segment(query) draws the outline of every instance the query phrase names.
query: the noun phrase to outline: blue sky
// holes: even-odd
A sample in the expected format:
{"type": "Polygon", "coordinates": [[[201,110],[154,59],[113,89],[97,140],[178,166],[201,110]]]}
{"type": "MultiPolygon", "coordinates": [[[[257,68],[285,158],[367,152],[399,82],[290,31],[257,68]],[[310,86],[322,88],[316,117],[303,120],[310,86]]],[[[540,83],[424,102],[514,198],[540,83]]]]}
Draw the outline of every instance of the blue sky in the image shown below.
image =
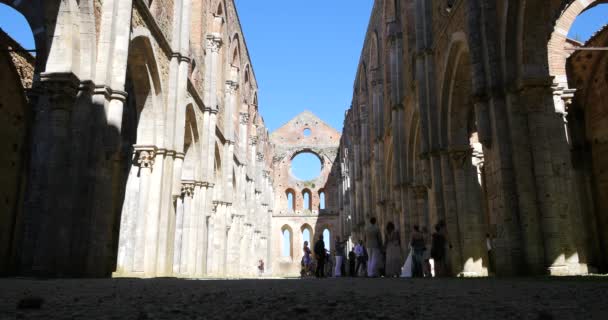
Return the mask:
{"type": "Polygon", "coordinates": [[[273,131],[304,110],[310,110],[337,130],[341,131],[345,111],[349,108],[352,97],[353,85],[366,30],[374,0],[319,0],[297,1],[275,0],[236,0],[236,4],[259,87],[259,107],[268,128],[273,131]]]}

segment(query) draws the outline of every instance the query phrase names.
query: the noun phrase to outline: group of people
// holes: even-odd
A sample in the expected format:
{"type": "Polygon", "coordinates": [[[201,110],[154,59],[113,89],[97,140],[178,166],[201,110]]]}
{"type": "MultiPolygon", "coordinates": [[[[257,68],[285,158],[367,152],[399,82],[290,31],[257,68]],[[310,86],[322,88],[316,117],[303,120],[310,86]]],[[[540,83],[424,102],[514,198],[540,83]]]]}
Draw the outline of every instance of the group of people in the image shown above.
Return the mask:
{"type": "Polygon", "coordinates": [[[441,222],[435,225],[435,232],[430,236],[427,227],[414,226],[408,243],[409,253],[404,263],[402,255],[401,240],[393,222],[387,222],[384,242],[376,218],[371,217],[369,225],[365,229],[364,239],[359,240],[346,257],[346,241],[341,241],[340,237],[335,238],[335,263],[331,260],[331,256],[325,247],[325,243],[321,235],[316,242],[312,250],[308,247],[308,242],[304,243],[302,263],[302,276],[312,276],[314,267],[314,275],[319,278],[328,276],[375,277],[422,277],[443,276],[447,275],[446,251],[448,244],[445,227],[445,223],[441,222]],[[327,269],[327,264],[333,265],[327,269]]]}

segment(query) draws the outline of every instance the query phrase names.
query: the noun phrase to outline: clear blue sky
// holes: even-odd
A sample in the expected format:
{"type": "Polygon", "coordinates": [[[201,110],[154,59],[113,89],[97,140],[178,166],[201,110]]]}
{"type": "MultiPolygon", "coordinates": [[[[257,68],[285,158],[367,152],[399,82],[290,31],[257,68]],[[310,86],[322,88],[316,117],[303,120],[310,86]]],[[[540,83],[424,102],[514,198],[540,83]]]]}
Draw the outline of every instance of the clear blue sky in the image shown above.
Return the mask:
{"type": "Polygon", "coordinates": [[[345,112],[351,103],[354,80],[374,0],[314,0],[302,1],[280,0],[236,0],[236,4],[259,87],[259,107],[269,130],[273,131],[304,110],[310,110],[337,130],[341,131],[345,112]]]}

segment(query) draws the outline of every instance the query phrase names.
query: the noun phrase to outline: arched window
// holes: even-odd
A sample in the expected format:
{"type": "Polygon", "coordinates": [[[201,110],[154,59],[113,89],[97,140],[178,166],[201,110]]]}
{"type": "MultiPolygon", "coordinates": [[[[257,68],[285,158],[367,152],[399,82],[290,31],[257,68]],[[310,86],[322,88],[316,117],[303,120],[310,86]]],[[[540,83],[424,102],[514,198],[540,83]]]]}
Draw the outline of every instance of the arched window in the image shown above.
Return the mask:
{"type": "Polygon", "coordinates": [[[324,210],[326,208],[325,199],[325,192],[323,191],[319,191],[319,208],[320,210],[324,210]]]}
{"type": "Polygon", "coordinates": [[[329,229],[325,228],[323,232],[323,240],[325,244],[325,249],[327,250],[331,250],[331,235],[329,229]]]}
{"type": "Polygon", "coordinates": [[[302,235],[302,248],[304,244],[304,242],[308,242],[309,246],[309,247],[313,246],[312,239],[312,228],[310,225],[306,224],[301,227],[302,235]]]}
{"type": "Polygon", "coordinates": [[[292,246],[292,234],[291,230],[288,226],[284,226],[282,229],[282,245],[281,256],[287,258],[293,257],[292,256],[293,251],[292,246]]]}
{"type": "Polygon", "coordinates": [[[311,210],[312,206],[312,200],[311,193],[308,189],[304,189],[302,193],[303,199],[303,210],[311,210]]]}
{"type": "Polygon", "coordinates": [[[295,209],[295,193],[293,190],[289,189],[287,191],[286,189],[287,205],[287,210],[290,211],[294,211],[295,209]]]}

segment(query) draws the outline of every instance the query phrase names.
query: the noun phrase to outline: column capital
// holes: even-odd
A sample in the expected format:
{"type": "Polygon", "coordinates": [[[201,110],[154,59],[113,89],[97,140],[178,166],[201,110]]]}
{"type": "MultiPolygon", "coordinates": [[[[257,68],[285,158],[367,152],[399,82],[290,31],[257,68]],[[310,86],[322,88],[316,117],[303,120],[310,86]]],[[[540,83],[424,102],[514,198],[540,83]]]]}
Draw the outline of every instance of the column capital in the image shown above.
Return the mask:
{"type": "Polygon", "coordinates": [[[206,38],[206,45],[207,49],[211,50],[211,52],[218,53],[220,49],[223,43],[223,42],[222,38],[218,35],[214,34],[208,34],[206,38]]]}
{"type": "Polygon", "coordinates": [[[237,82],[231,80],[227,80],[225,84],[225,90],[226,94],[235,94],[239,86],[237,82]]]}
{"type": "Polygon", "coordinates": [[[240,112],[240,124],[246,125],[247,124],[248,124],[250,118],[250,114],[246,112],[242,112],[241,114],[240,112]]]}
{"type": "Polygon", "coordinates": [[[186,197],[192,198],[194,194],[194,189],[196,184],[195,181],[185,180],[183,182],[182,180],[181,193],[182,195],[186,197]]]}
{"type": "Polygon", "coordinates": [[[456,169],[460,169],[464,168],[465,165],[467,160],[470,159],[473,152],[473,149],[469,146],[463,147],[465,146],[461,147],[457,147],[449,149],[449,154],[452,164],[456,169]]]}
{"type": "MultiPolygon", "coordinates": [[[[81,83],[77,76],[70,72],[65,73],[42,73],[40,76],[40,80],[41,86],[45,92],[49,95],[51,99],[75,99],[78,93],[81,83]]],[[[64,104],[53,103],[53,107],[57,107],[64,106],[64,104]]]]}
{"type": "Polygon", "coordinates": [[[142,168],[152,168],[154,164],[156,154],[158,149],[156,146],[142,145],[135,145],[134,148],[135,154],[136,152],[137,164],[142,168]]]}

